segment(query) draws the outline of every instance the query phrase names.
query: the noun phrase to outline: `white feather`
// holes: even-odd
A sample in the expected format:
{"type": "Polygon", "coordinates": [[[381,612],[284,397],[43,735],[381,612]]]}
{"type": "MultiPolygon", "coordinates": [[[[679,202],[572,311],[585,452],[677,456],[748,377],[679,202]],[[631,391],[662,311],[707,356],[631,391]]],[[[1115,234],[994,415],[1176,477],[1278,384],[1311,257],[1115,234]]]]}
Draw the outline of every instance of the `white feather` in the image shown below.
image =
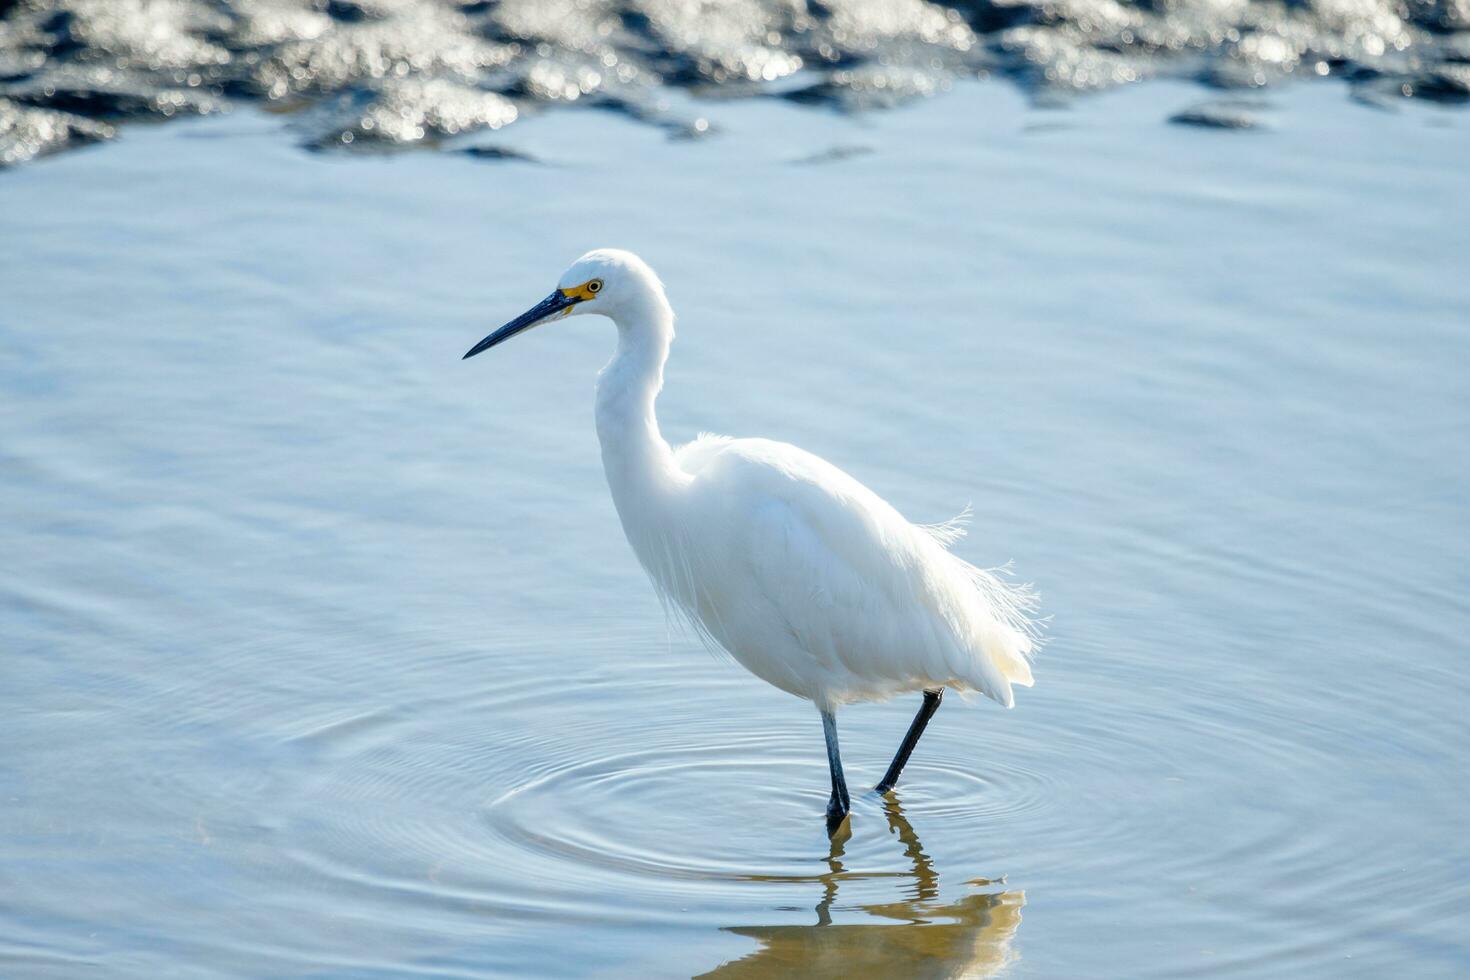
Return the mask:
{"type": "Polygon", "coordinates": [[[608,250],[589,253],[564,276],[563,285],[573,287],[597,277],[604,283],[597,297],[572,311],[608,314],[619,327],[618,352],[598,379],[597,424],[607,478],[625,532],[666,608],[766,682],[825,707],[942,686],[983,693],[1010,708],[1014,685],[1032,685],[1029,661],[1037,642],[1034,593],[959,559],[945,548],[962,536],[969,509],[950,522],[928,526],[911,524],[881,498],[838,468],[792,445],[760,439],[733,439],[705,434],[674,452],[660,435],[653,409],[673,332],[673,315],[657,277],[635,255],[608,250]]]}

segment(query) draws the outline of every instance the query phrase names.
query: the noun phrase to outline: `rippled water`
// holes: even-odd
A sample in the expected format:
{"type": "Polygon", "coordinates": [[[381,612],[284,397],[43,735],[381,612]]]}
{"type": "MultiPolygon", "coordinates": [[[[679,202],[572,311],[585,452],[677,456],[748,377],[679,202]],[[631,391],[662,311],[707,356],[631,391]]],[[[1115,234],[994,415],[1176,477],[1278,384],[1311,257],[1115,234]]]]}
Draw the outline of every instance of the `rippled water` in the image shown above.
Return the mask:
{"type": "MultiPolygon", "coordinates": [[[[1107,95],[1068,112],[1035,109],[1005,87],[962,86],[950,96],[859,120],[761,101],[704,106],[723,136],[681,144],[617,115],[576,114],[528,120],[516,143],[547,166],[446,154],[302,158],[278,118],[243,114],[133,132],[113,147],[9,173],[0,183],[0,555],[0,800],[0,972],[8,976],[532,976],[1180,976],[1461,976],[1470,970],[1465,701],[1470,319],[1462,116],[1427,109],[1383,114],[1311,86],[1256,109],[1274,125],[1243,137],[1157,124],[1201,94],[1162,84],[1107,95]],[[942,520],[972,501],[978,518],[960,553],[985,565],[1009,559],[1042,588],[1054,637],[1016,711],[946,700],[893,798],[856,797],[850,835],[829,844],[822,829],[827,776],[817,715],[669,630],[621,535],[603,485],[590,418],[591,376],[611,351],[610,331],[593,319],[542,331],[464,365],[466,346],[543,294],[572,256],[603,243],[637,248],[664,274],[682,320],[660,413],[671,437],[707,429],[791,439],[841,464],[918,520],[942,520]]],[[[914,704],[845,709],[844,752],[854,788],[880,776],[914,704]]]]}

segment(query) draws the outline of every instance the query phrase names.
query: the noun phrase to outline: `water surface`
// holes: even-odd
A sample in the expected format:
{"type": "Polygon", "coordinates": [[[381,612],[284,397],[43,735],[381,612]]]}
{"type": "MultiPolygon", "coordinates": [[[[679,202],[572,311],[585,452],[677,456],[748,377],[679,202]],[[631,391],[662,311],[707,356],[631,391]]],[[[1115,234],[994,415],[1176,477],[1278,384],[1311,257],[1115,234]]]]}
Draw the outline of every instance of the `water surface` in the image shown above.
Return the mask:
{"type": "MultiPolygon", "coordinates": [[[[1048,112],[1004,87],[974,85],[889,113],[851,118],[764,101],[705,106],[722,135],[684,144],[617,114],[554,114],[519,123],[515,146],[543,164],[444,154],[303,157],[281,118],[243,113],[130,132],[114,145],[11,172],[0,183],[0,555],[0,800],[0,971],[9,976],[719,976],[846,975],[863,966],[900,976],[1462,976],[1470,970],[1464,657],[1470,415],[1464,119],[1432,108],[1382,113],[1320,85],[1274,95],[1261,132],[1229,134],[1160,124],[1201,92],[1163,83],[1048,112]],[[705,429],[788,439],[828,457],[923,522],[975,507],[965,558],[1015,567],[1042,589],[1054,636],[1016,710],[947,700],[893,798],[857,797],[849,836],[829,844],[822,827],[827,778],[817,715],[670,630],[621,535],[603,484],[590,417],[592,375],[612,351],[611,329],[593,318],[539,331],[467,364],[464,349],[546,292],[571,258],[601,244],[636,248],[664,275],[681,321],[660,413],[672,439],[705,429]]],[[[879,777],[915,705],[898,702],[843,711],[844,756],[855,788],[879,777]]]]}
{"type": "MultiPolygon", "coordinates": [[[[720,0],[167,0],[6,0],[0,4],[0,167],[117,136],[120,126],[139,120],[166,121],[258,103],[296,114],[295,137],[308,148],[357,151],[438,143],[471,133],[494,132],[549,107],[595,106],[691,139],[714,133],[710,119],[685,106],[689,92],[726,97],[764,96],[840,110],[889,106],[946,92],[957,79],[1003,76],[1050,101],[1157,77],[1195,79],[1219,89],[1248,92],[1292,80],[1342,79],[1359,99],[1385,105],[1410,100],[1459,105],[1470,102],[1470,5],[1461,0],[1233,0],[1172,0],[1166,3],[1101,0],[963,0],[950,6],[925,0],[720,0]]],[[[1239,109],[1192,115],[1204,125],[1233,126],[1248,118],[1239,109]]]]}

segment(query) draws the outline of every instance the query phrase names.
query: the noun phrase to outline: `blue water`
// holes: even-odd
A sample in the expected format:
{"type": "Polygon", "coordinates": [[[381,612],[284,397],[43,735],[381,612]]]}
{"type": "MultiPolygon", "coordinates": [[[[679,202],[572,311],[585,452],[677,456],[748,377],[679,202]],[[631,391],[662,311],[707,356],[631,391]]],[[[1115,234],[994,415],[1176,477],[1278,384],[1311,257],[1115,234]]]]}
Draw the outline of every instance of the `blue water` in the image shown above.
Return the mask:
{"type": "MultiPolygon", "coordinates": [[[[721,132],[690,144],[610,113],[544,113],[505,132],[536,164],[454,154],[304,155],[285,117],[245,113],[128,131],[117,143],[14,170],[0,179],[0,746],[0,974],[30,976],[829,976],[1462,976],[1470,972],[1466,682],[1470,295],[1465,118],[1435,108],[1368,109],[1329,84],[1277,92],[1256,132],[1226,133],[1163,124],[1202,93],[1164,82],[1045,110],[1003,86],[968,84],[923,104],[854,119],[762,101],[697,103],[721,132]],[[592,375],[611,353],[611,329],[592,317],[541,330],[466,364],[465,348],[546,293],[568,261],[601,244],[637,249],[666,279],[680,324],[660,414],[671,439],[707,430],[789,439],[845,467],[918,521],[944,520],[971,502],[977,518],[959,553],[983,566],[1009,561],[1042,591],[1053,637],[1015,711],[946,700],[892,801],[856,798],[851,836],[829,846],[820,818],[828,787],[817,716],[666,625],[607,500],[590,419],[592,375]]],[[[842,712],[844,754],[854,787],[876,780],[916,706],[895,702],[842,712]]]]}

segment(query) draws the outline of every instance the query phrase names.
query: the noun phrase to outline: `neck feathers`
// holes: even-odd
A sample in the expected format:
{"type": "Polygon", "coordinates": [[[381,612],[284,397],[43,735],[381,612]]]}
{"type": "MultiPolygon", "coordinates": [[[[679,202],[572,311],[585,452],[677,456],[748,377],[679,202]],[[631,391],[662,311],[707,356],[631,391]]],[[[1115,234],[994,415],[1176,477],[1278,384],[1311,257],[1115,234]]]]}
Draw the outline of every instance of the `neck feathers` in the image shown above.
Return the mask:
{"type": "Polygon", "coordinates": [[[672,450],[659,431],[654,405],[663,382],[663,370],[673,338],[673,313],[661,290],[650,289],[645,296],[613,314],[619,333],[617,352],[598,377],[596,419],[605,470],[614,500],[626,528],[636,514],[654,511],[641,505],[639,501],[665,495],[686,478],[674,463],[672,450]]]}

